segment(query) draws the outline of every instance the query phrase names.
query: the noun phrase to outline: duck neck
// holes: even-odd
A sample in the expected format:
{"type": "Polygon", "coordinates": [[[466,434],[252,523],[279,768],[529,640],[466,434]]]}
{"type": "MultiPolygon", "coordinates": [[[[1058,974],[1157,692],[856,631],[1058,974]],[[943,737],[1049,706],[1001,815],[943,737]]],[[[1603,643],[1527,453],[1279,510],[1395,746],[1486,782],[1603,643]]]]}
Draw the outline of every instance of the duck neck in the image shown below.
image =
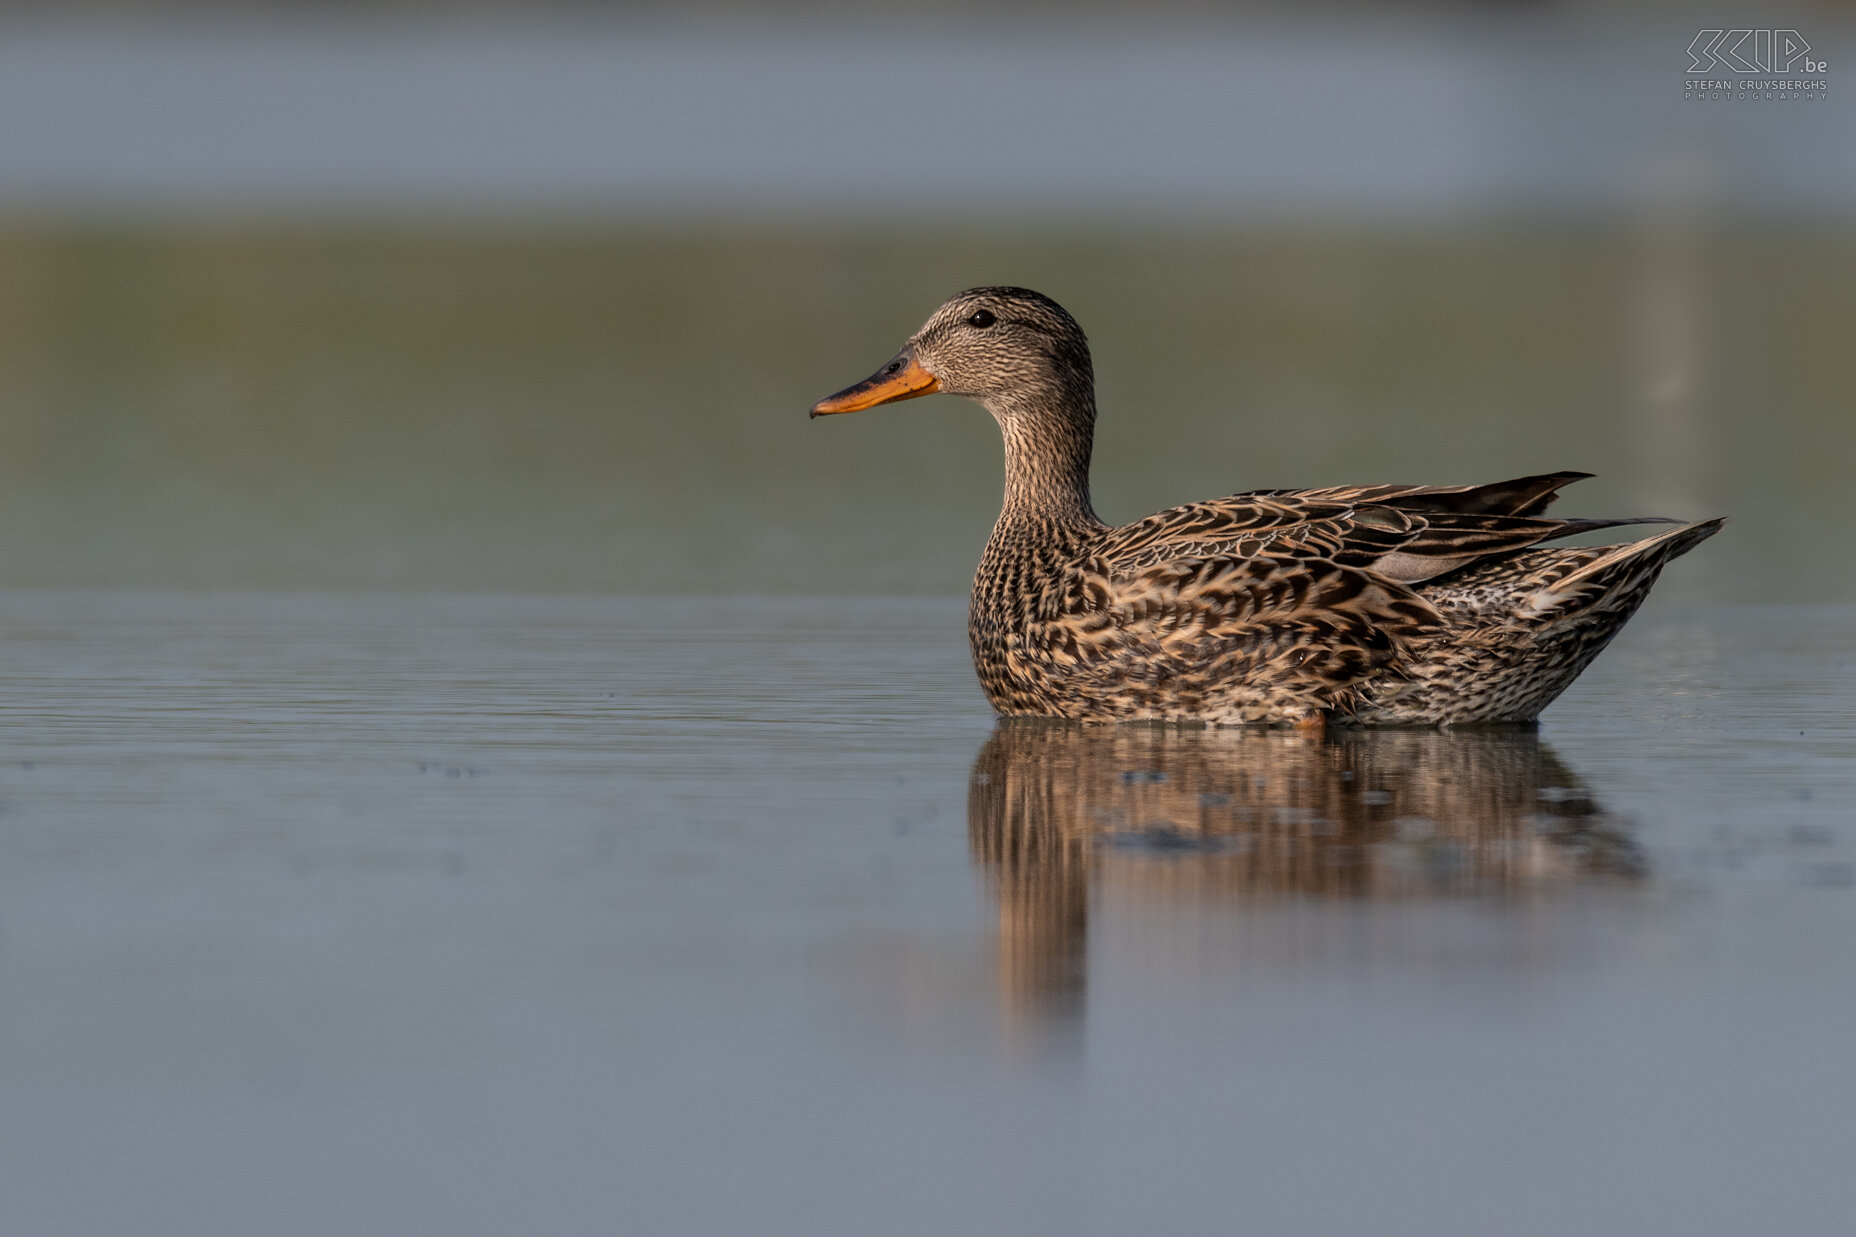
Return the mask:
{"type": "Polygon", "coordinates": [[[1092,392],[1080,392],[1060,398],[988,401],[986,406],[1001,426],[1005,450],[1005,496],[999,523],[1001,527],[1029,524],[1053,525],[1060,528],[1089,529],[1102,527],[1091,506],[1089,477],[1095,409],[1092,392]]]}

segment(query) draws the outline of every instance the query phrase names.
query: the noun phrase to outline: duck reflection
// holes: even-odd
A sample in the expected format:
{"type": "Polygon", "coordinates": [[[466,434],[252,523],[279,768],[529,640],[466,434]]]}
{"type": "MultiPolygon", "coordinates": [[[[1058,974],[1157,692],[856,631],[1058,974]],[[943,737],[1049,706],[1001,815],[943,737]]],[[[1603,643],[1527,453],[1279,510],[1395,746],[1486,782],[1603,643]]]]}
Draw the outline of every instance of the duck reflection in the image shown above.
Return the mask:
{"type": "Polygon", "coordinates": [[[1007,1004],[1060,1015],[1082,999],[1090,891],[1104,882],[1132,883],[1166,897],[1402,899],[1527,890],[1586,878],[1635,878],[1643,868],[1636,844],[1531,728],[1472,732],[1354,730],[1313,737],[1290,731],[1089,725],[1013,718],[1001,722],[974,762],[968,800],[970,846],[999,904],[999,977],[1007,1004]]]}

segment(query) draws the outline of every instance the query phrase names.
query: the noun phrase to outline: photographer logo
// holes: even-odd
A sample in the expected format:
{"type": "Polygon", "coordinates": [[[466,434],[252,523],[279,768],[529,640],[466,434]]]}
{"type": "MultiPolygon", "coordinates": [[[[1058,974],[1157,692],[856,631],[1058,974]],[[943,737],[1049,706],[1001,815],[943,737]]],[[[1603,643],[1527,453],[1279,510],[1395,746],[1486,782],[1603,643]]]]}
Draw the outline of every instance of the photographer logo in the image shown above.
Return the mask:
{"type": "Polygon", "coordinates": [[[1684,99],[1700,101],[1773,101],[1820,100],[1828,96],[1827,61],[1813,57],[1811,46],[1796,29],[1702,29],[1689,44],[1684,99]]]}

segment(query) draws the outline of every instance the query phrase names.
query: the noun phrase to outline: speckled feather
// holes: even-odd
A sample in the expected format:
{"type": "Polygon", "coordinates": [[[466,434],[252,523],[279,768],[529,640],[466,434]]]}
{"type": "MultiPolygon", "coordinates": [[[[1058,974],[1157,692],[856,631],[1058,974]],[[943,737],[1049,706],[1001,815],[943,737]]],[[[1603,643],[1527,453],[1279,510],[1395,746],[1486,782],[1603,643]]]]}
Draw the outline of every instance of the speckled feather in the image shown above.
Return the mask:
{"type": "Polygon", "coordinates": [[[1577,549],[1537,547],[1546,540],[1632,521],[1555,520],[1541,515],[1561,487],[1588,474],[1556,473],[1479,486],[1436,487],[1387,485],[1258,491],[1176,507],[1118,528],[1097,520],[1089,501],[1088,472],[1095,412],[1090,352],[1081,329],[1054,301],[1023,289],[985,288],[962,292],[941,307],[902,352],[945,391],[976,399],[1000,422],[1007,451],[1004,505],[975,577],[968,628],[975,664],[986,695],[1000,713],[1096,720],[1173,719],[1229,724],[1298,722],[1317,717],[1374,724],[1531,721],[1599,652],[1639,604],[1665,563],[1719,530],[1719,520],[1677,527],[1635,544],[1577,549]]]}

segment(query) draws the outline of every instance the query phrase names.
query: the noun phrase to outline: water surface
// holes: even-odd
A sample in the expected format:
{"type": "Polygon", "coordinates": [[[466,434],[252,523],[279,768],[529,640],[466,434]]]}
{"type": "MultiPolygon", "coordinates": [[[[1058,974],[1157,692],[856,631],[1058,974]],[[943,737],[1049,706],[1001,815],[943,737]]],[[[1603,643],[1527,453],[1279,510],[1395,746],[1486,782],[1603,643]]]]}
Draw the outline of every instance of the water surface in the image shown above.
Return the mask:
{"type": "Polygon", "coordinates": [[[0,704],[0,1229],[8,1233],[1229,1233],[1843,1233],[1856,1198],[1846,1167],[1856,1119],[1847,1016],[1855,1001],[1856,615],[1846,608],[1696,607],[1656,600],[1534,732],[1297,734],[994,724],[971,678],[956,601],[794,598],[675,600],[16,590],[0,594],[7,653],[0,704]]]}

